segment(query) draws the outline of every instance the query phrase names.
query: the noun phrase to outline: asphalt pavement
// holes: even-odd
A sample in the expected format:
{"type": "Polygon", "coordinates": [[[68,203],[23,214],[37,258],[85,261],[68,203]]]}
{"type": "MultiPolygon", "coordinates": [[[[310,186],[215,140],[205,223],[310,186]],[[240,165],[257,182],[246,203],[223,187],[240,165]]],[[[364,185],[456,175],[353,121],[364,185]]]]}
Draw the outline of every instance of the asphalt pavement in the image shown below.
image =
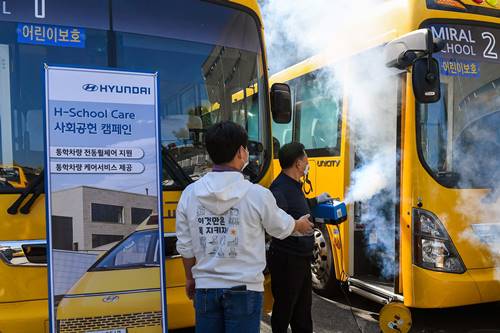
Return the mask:
{"type": "MultiPolygon", "coordinates": [[[[413,324],[411,333],[500,333],[500,302],[456,308],[432,310],[411,309],[413,324]]],[[[313,294],[313,304],[312,308],[314,328],[314,333],[379,333],[378,316],[381,306],[354,294],[349,294],[349,300],[352,305],[352,313],[348,302],[343,296],[338,299],[329,299],[313,294]]],[[[264,315],[261,325],[261,333],[271,333],[270,316],[264,315]]],[[[194,332],[193,328],[188,330],[172,331],[176,333],[187,333],[194,332]]]]}

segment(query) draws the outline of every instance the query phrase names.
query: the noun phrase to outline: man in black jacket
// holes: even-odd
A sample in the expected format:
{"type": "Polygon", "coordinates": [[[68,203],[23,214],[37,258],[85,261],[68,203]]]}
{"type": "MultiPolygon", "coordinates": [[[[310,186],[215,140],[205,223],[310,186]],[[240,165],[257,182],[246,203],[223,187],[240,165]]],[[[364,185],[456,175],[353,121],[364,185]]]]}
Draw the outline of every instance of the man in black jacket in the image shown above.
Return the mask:
{"type": "MultiPolygon", "coordinates": [[[[305,235],[295,233],[282,240],[272,238],[270,254],[270,265],[272,289],[274,300],[273,310],[271,320],[273,333],[286,333],[290,323],[293,333],[312,333],[313,327],[311,312],[312,296],[311,261],[314,242],[313,234],[305,235]]],[[[279,160],[282,170],[281,174],[275,179],[270,188],[280,208],[296,219],[310,213],[310,208],[317,204],[332,199],[326,192],[315,198],[307,199],[302,190],[301,178],[308,174],[309,166],[308,159],[303,145],[297,142],[293,142],[283,146],[279,152],[279,160]]]]}

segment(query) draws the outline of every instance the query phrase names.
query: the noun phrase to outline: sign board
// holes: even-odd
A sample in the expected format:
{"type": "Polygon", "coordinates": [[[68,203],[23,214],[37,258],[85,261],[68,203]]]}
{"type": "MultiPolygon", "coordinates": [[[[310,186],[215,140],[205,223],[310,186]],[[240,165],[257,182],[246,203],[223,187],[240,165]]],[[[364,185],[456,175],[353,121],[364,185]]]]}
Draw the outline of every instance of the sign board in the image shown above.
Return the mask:
{"type": "Polygon", "coordinates": [[[470,78],[480,78],[482,73],[482,68],[485,63],[500,63],[500,30],[487,26],[475,26],[442,24],[431,25],[430,28],[434,37],[442,39],[445,43],[444,49],[433,55],[439,62],[441,75],[470,78]]]}
{"type": "Polygon", "coordinates": [[[46,45],[55,46],[68,47],[85,48],[86,37],[84,28],[78,28],[46,25],[38,24],[30,24],[18,23],[17,28],[17,42],[24,44],[46,45]]]}
{"type": "Polygon", "coordinates": [[[488,61],[500,63],[500,30],[498,29],[486,26],[447,25],[431,25],[430,28],[435,38],[440,38],[445,42],[445,46],[443,50],[439,52],[439,56],[446,58],[459,58],[479,62],[488,61]]]}
{"type": "Polygon", "coordinates": [[[161,213],[160,151],[158,117],[157,74],[92,69],[45,66],[46,100],[46,165],[45,170],[47,195],[49,298],[51,331],[66,332],[84,329],[88,332],[124,331],[147,322],[155,331],[166,331],[164,271],[163,230],[161,213]]]}

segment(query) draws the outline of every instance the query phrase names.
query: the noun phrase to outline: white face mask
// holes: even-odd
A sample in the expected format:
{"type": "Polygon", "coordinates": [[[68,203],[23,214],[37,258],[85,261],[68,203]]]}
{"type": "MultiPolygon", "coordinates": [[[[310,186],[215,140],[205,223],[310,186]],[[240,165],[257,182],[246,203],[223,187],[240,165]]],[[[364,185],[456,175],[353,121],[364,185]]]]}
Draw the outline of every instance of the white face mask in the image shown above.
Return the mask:
{"type": "Polygon", "coordinates": [[[242,165],[241,171],[243,171],[249,164],[249,153],[247,149],[245,149],[247,153],[247,159],[243,166],[242,165]]]}
{"type": "Polygon", "coordinates": [[[247,160],[241,169],[242,172],[249,164],[249,161],[247,160]]]}
{"type": "Polygon", "coordinates": [[[304,176],[307,176],[310,169],[310,165],[308,164],[307,164],[304,170],[304,176]]]}

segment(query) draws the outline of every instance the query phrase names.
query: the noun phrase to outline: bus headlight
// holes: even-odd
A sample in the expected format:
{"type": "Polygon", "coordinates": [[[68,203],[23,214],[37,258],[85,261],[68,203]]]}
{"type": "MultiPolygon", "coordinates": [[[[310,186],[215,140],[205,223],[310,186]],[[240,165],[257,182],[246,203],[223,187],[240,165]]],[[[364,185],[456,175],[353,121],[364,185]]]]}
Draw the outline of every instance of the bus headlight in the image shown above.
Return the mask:
{"type": "Polygon", "coordinates": [[[413,256],[414,264],[420,267],[431,270],[453,273],[465,273],[465,267],[458,253],[445,229],[442,224],[436,216],[430,212],[420,209],[413,209],[413,220],[414,242],[413,256]]]}

